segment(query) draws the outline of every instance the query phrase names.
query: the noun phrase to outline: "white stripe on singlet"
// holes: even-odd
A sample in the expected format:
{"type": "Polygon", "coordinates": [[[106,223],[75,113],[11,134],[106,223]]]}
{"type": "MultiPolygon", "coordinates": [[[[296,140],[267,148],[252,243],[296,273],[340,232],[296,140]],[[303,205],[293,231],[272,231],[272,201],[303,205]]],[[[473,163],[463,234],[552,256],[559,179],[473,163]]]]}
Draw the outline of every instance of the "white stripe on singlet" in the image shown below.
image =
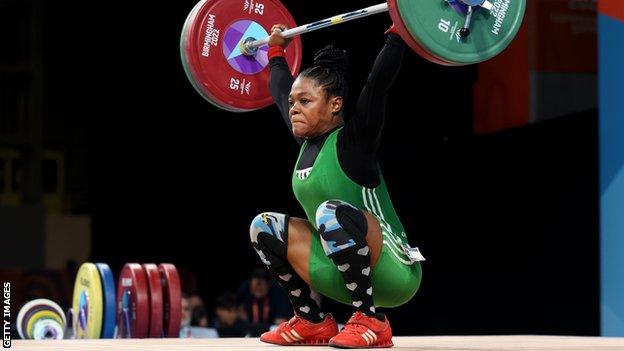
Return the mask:
{"type": "Polygon", "coordinates": [[[403,249],[397,246],[397,242],[400,241],[392,232],[390,224],[385,221],[375,189],[369,189],[362,186],[362,197],[366,209],[378,218],[382,230],[382,234],[384,238],[383,242],[389,249],[392,254],[402,263],[408,265],[413,265],[409,258],[405,253],[403,249]]]}

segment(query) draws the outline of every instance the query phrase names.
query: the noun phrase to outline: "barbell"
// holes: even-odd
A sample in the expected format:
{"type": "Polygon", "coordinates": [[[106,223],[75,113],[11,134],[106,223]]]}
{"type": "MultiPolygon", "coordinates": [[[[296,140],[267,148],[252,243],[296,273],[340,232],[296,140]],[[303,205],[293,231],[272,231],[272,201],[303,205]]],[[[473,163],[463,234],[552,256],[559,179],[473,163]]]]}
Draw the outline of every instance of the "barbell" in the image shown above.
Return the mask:
{"type": "Polygon", "coordinates": [[[284,24],[290,28],[281,33],[286,38],[293,38],[285,56],[293,75],[297,75],[301,67],[302,53],[301,34],[379,13],[388,11],[398,32],[411,49],[429,61],[442,65],[453,66],[473,64],[485,61],[501,53],[511,42],[521,26],[526,6],[525,0],[388,0],[384,3],[330,17],[304,25],[297,26],[292,16],[279,0],[201,0],[190,12],[183,26],[180,41],[180,53],[185,72],[189,80],[199,94],[215,106],[233,112],[244,112],[266,107],[273,102],[268,86],[269,75],[268,60],[268,30],[276,23],[284,24]]]}

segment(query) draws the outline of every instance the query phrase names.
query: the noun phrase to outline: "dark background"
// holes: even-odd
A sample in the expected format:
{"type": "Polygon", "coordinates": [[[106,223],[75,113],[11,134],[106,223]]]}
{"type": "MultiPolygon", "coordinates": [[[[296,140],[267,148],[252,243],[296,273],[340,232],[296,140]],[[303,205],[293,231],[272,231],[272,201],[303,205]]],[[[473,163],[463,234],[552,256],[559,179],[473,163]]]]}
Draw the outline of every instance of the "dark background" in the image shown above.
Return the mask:
{"type": "MultiPolygon", "coordinates": [[[[108,262],[116,273],[125,262],[173,262],[182,270],[194,273],[197,285],[189,284],[210,305],[221,292],[234,289],[260,261],[249,245],[248,228],[252,217],[265,210],[305,216],[291,192],[290,179],[298,149],[274,106],[242,115],[221,111],[204,101],[193,89],[185,76],[179,57],[179,34],[186,16],[196,1],[170,2],[42,2],[42,45],[44,130],[59,129],[71,145],[84,151],[84,201],[71,211],[92,216],[92,260],[108,262]]],[[[480,66],[450,68],[435,65],[409,52],[389,98],[387,120],[379,158],[393,201],[410,239],[424,254],[422,286],[412,301],[400,308],[387,310],[396,335],[467,334],[548,334],[599,335],[597,127],[596,110],[487,135],[473,134],[471,89],[480,66]]],[[[304,67],[310,64],[313,52],[330,42],[350,51],[350,79],[352,93],[358,92],[384,39],[383,33],[390,23],[388,15],[376,16],[304,35],[304,67]]],[[[300,24],[377,3],[373,1],[319,1],[283,0],[300,24]]],[[[332,305],[342,319],[349,314],[343,307],[332,305]]]]}

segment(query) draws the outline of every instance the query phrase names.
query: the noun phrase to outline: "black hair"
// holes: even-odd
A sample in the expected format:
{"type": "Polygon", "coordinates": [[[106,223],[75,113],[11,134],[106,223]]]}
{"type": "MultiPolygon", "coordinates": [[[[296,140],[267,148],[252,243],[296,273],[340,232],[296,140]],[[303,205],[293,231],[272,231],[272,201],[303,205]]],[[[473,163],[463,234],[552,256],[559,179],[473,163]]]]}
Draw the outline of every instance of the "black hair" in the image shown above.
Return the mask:
{"type": "Polygon", "coordinates": [[[217,308],[230,309],[235,309],[237,306],[236,300],[236,296],[233,293],[229,292],[225,292],[218,297],[216,301],[216,306],[217,308]]]}
{"type": "Polygon", "coordinates": [[[255,278],[264,280],[268,282],[269,281],[269,277],[267,272],[264,268],[258,267],[254,269],[251,274],[251,278],[255,278]]]}
{"type": "Polygon", "coordinates": [[[348,84],[346,78],[348,64],[347,51],[328,45],[316,52],[312,66],[302,71],[299,75],[305,77],[315,80],[318,85],[322,87],[325,91],[328,99],[334,96],[339,96],[346,100],[348,93],[348,84]]]}

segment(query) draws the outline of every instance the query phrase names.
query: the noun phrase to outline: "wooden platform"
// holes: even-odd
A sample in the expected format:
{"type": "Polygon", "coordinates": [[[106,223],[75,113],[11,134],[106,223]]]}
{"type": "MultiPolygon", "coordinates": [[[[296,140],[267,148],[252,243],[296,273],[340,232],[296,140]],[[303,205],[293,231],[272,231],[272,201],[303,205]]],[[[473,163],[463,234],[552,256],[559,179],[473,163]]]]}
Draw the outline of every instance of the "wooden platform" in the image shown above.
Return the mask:
{"type": "MultiPolygon", "coordinates": [[[[624,338],[548,336],[524,336],[445,336],[423,337],[398,337],[392,338],[396,346],[390,350],[446,351],[581,351],[624,351],[624,338]]],[[[116,340],[71,340],[49,341],[14,340],[11,350],[20,351],[157,351],[209,351],[218,350],[231,351],[272,350],[276,351],[291,350],[306,351],[325,350],[339,350],[331,347],[286,347],[270,345],[261,342],[256,338],[223,338],[221,339],[138,339],[116,340]]]]}

